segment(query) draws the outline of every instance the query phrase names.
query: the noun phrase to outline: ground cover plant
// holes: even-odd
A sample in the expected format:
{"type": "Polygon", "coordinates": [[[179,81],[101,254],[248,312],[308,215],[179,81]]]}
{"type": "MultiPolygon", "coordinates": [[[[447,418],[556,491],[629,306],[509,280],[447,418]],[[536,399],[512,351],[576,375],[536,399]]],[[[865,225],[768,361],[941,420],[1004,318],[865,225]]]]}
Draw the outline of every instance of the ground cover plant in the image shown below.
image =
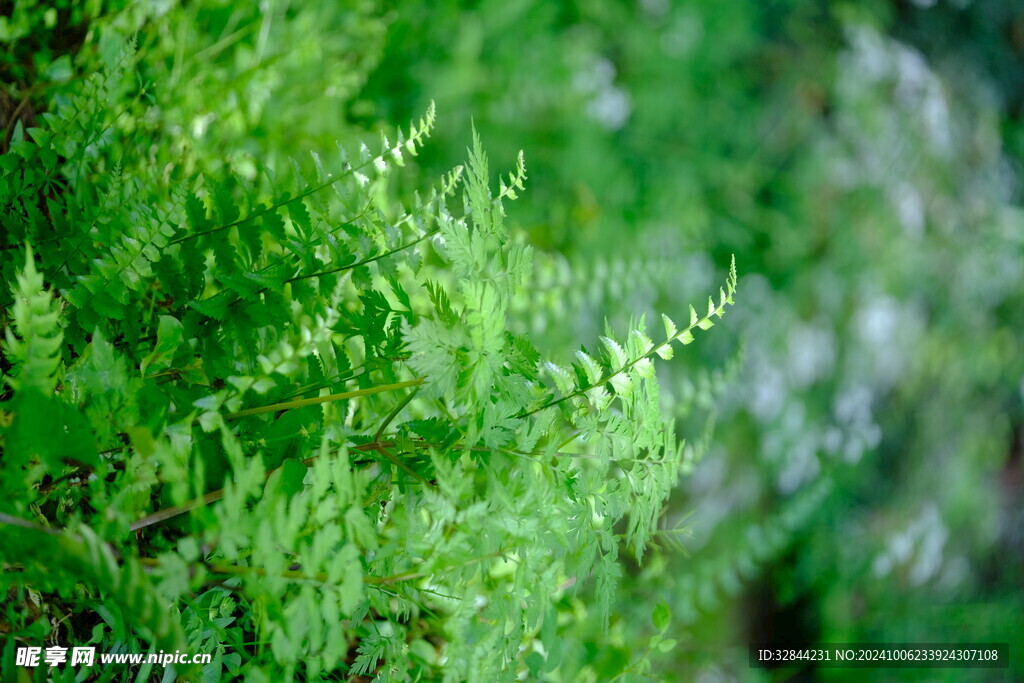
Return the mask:
{"type": "MultiPolygon", "coordinates": [[[[1019,9],[999,2],[796,2],[580,3],[557,9],[528,2],[447,3],[400,17],[388,37],[413,49],[385,49],[379,78],[370,77],[365,93],[379,111],[402,115],[429,93],[444,107],[472,117],[485,136],[503,130],[533,157],[536,194],[545,197],[545,215],[528,218],[537,242],[558,246],[565,267],[596,274],[586,292],[557,272],[544,281],[579,330],[595,311],[657,311],[693,284],[709,285],[714,262],[735,252],[746,276],[733,324],[746,352],[717,405],[709,452],[670,504],[669,518],[687,521],[686,549],[646,567],[620,610],[624,635],[643,620],[638,605],[652,592],[667,597],[684,644],[662,658],[659,671],[668,678],[752,678],[745,645],[750,641],[885,642],[975,639],[1019,643],[1021,567],[1019,461],[1022,408],[1021,317],[1021,153],[1019,9]],[[628,288],[602,285],[605,273],[646,273],[640,285],[628,288]],[[386,92],[418,93],[395,99],[386,92]]],[[[684,407],[700,366],[727,367],[734,340],[723,333],[669,369],[662,390],[684,407]]],[[[992,672],[926,671],[920,680],[985,680],[992,672]]],[[[843,673],[809,666],[801,675],[844,680],[843,673]]],[[[571,331],[548,324],[552,338],[571,331]]]]}
{"type": "Polygon", "coordinates": [[[434,127],[435,109],[371,147],[361,143],[281,170],[257,165],[251,178],[210,170],[197,179],[147,172],[131,158],[135,141],[117,142],[123,101],[146,117],[145,95],[161,83],[139,84],[136,40],[130,39],[71,97],[29,128],[17,122],[3,168],[5,309],[3,433],[4,676],[32,676],[15,662],[15,649],[30,644],[88,644],[110,652],[211,652],[206,666],[139,667],[95,672],[100,679],[258,679],[499,680],[580,668],[562,655],[560,630],[582,610],[607,625],[625,550],[641,561],[685,457],[694,457],[661,412],[654,359],[669,358],[722,316],[736,289],[735,265],[700,314],[691,306],[677,324],[666,314],[652,331],[641,318],[551,362],[543,359],[528,337],[509,330],[509,309],[515,296],[529,297],[532,248],[506,228],[505,204],[526,189],[522,154],[492,192],[488,158],[475,134],[466,161],[403,203],[389,187],[390,172],[415,157],[434,127]]]}
{"type": "Polygon", "coordinates": [[[0,616],[4,676],[159,680],[165,675],[346,680],[522,677],[527,680],[892,680],[892,671],[750,669],[748,642],[1009,642],[1011,669],[899,671],[906,680],[1016,680],[1020,665],[1022,377],[1022,132],[1019,84],[1024,18],[1013,3],[874,0],[860,2],[663,0],[359,2],[304,0],[152,2],[0,2],[0,310],[3,314],[0,467],[4,596],[0,616]],[[209,668],[28,669],[14,665],[16,646],[89,644],[124,652],[160,649],[179,640],[217,654],[209,668]],[[682,342],[703,320],[707,292],[716,311],[739,290],[725,323],[663,360],[666,312],[682,342]],[[75,567],[52,561],[57,543],[75,567]]]}

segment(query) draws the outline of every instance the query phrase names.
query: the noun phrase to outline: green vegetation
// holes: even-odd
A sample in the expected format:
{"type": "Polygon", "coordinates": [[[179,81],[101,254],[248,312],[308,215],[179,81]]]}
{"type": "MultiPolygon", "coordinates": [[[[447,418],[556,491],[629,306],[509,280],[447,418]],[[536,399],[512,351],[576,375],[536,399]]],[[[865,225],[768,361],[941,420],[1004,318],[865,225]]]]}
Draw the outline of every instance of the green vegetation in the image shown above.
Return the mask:
{"type": "MultiPolygon", "coordinates": [[[[1024,143],[1018,76],[1024,16],[993,0],[942,4],[891,2],[585,2],[164,2],[0,2],[0,308],[4,333],[0,343],[0,672],[5,680],[697,680],[786,680],[787,672],[748,668],[747,643],[1009,642],[1010,669],[902,671],[909,680],[1008,680],[1020,674],[1024,409],[1024,214],[1019,210],[1024,143]],[[18,666],[15,651],[26,646],[95,646],[98,652],[211,653],[209,665],[18,666]]],[[[856,681],[872,673],[808,666],[797,676],[856,681]]]]}

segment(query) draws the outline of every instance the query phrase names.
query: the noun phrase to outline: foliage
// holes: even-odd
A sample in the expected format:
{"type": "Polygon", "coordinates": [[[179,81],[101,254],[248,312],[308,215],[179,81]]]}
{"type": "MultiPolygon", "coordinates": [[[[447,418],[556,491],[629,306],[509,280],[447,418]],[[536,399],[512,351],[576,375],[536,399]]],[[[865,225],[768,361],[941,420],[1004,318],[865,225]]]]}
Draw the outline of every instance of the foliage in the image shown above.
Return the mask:
{"type": "MultiPolygon", "coordinates": [[[[942,641],[967,602],[980,614],[972,638],[1020,642],[1020,629],[1008,627],[1017,606],[1024,545],[1020,541],[1021,358],[1010,350],[1021,344],[1021,123],[1019,99],[1020,11],[1004,3],[796,2],[778,3],[618,3],[452,2],[411,9],[397,18],[381,66],[364,91],[378,113],[402,115],[428,96],[530,154],[542,213],[523,216],[536,242],[557,246],[561,256],[541,271],[538,284],[558,307],[550,313],[526,312],[529,330],[558,341],[587,326],[594,313],[626,316],[678,305],[677,292],[708,284],[714,261],[733,252],[744,266],[743,303],[736,312],[746,362],[717,408],[709,452],[669,506],[668,519],[687,519],[691,558],[677,553],[634,573],[638,594],[657,591],[677,615],[688,612],[689,592],[676,577],[687,576],[721,598],[720,575],[702,575],[702,567],[728,565],[746,531],[775,516],[824,480],[834,483],[794,542],[692,625],[675,633],[686,644],[658,658],[664,676],[752,677],[745,660],[725,654],[755,638],[817,642],[942,641]],[[617,288],[615,273],[644,273],[632,287],[617,288]]],[[[731,355],[732,339],[719,335],[671,368],[661,385],[668,404],[679,403],[689,377],[731,355]]],[[[620,604],[622,652],[642,650],[647,616],[627,598],[620,604]]],[[[452,126],[420,163],[442,163],[452,126]]],[[[596,649],[606,642],[595,634],[586,642],[596,649]]]]}
{"type": "MultiPolygon", "coordinates": [[[[1010,2],[52,2],[56,15],[21,0],[0,20],[1,309],[13,343],[4,345],[4,495],[15,521],[64,529],[69,557],[110,547],[116,570],[87,577],[106,596],[124,596],[139,585],[190,598],[173,612],[184,638],[224,652],[207,675],[278,672],[275,655],[294,647],[287,605],[331,609],[358,582],[342,569],[310,556],[318,534],[378,547],[360,558],[363,596],[376,596],[361,626],[341,621],[345,649],[330,675],[335,632],[305,632],[322,654],[297,657],[296,676],[386,675],[383,659],[416,661],[425,678],[458,677],[514,653],[526,679],[758,678],[742,652],[748,642],[1009,641],[1019,651],[1022,411],[1020,13],[1010,2]],[[642,320],[683,322],[692,292],[714,291],[732,253],[743,267],[742,296],[729,324],[659,366],[655,399],[642,320]],[[274,206],[349,170],[336,155],[296,165],[290,159],[343,142],[349,164],[437,101],[431,142],[382,174],[359,172],[294,203],[274,206]],[[474,143],[465,163],[472,127],[495,157],[523,167],[495,178],[474,143]],[[31,411],[57,439],[22,437],[12,416],[31,411]],[[549,599],[511,604],[533,575],[549,599]],[[251,540],[300,530],[295,548],[251,540]]],[[[23,640],[118,642],[132,648],[180,636],[118,598],[15,586],[3,624],[21,624],[23,640]]]]}
{"type": "MultiPolygon", "coordinates": [[[[619,335],[609,325],[594,352],[581,347],[570,364],[543,361],[529,337],[509,330],[513,300],[527,296],[533,249],[507,228],[504,204],[526,189],[523,155],[493,194],[487,158],[475,133],[467,164],[444,174],[434,187],[403,202],[392,189],[392,174],[418,153],[435,125],[434,109],[373,148],[357,142],[287,171],[267,165],[250,178],[212,170],[190,181],[131,160],[118,126],[138,108],[144,121],[149,88],[134,78],[139,54],[133,41],[1,158],[5,236],[2,270],[12,283],[5,314],[3,448],[4,631],[23,641],[90,643],[102,651],[212,651],[213,662],[199,671],[179,667],[178,674],[210,680],[237,676],[312,680],[367,676],[380,680],[511,680],[522,674],[572,678],[573,661],[562,668],[559,634],[585,590],[598,623],[607,624],[620,575],[620,547],[641,561],[687,452],[671,420],[662,416],[653,358],[668,358],[723,314],[737,287],[735,266],[704,314],[690,307],[687,325],[662,317],[665,337],[653,342],[641,317],[619,335]],[[462,190],[462,210],[448,206],[462,190]]],[[[147,666],[135,673],[141,679],[163,675],[147,666]]],[[[14,676],[11,646],[2,665],[14,676]]]]}

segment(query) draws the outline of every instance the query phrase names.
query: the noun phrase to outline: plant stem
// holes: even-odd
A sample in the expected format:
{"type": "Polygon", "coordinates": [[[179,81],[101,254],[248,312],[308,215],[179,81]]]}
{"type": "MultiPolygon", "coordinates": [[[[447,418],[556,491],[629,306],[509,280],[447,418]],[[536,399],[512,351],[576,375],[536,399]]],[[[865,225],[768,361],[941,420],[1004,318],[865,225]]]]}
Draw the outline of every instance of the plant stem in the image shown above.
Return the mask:
{"type": "Polygon", "coordinates": [[[363,396],[386,392],[419,385],[425,381],[422,377],[413,380],[387,385],[382,385],[354,391],[337,393],[324,396],[290,401],[252,408],[224,415],[224,419],[229,420],[247,416],[297,408],[363,396]]]}

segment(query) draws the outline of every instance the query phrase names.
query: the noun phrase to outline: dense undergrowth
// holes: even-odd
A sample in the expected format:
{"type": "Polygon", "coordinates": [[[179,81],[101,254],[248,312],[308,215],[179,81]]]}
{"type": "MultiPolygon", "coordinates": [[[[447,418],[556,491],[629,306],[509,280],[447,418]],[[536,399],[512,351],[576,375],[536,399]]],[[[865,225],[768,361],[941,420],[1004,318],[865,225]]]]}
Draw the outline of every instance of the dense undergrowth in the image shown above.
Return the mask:
{"type": "MultiPolygon", "coordinates": [[[[83,644],[132,652],[178,644],[219,657],[202,675],[344,679],[523,677],[530,680],[772,679],[747,666],[746,642],[1008,642],[1019,652],[1022,404],[1021,120],[1018,91],[1021,16],[1009,3],[815,2],[474,2],[391,3],[55,1],[50,9],[22,0],[0,14],[0,82],[3,357],[2,450],[5,676],[20,645],[83,644]],[[741,287],[732,321],[664,362],[666,334],[686,342],[741,287]],[[687,305],[702,292],[716,293],[707,318],[687,305]],[[511,174],[492,174],[475,133],[511,174]],[[724,275],[733,253],[745,276],[724,275]]],[[[986,680],[991,671],[920,671],[921,680],[986,680]]],[[[847,681],[842,671],[809,670],[800,675],[847,681]]],[[[158,679],[163,669],[106,673],[158,679]]]]}
{"type": "MultiPolygon", "coordinates": [[[[102,652],[210,652],[214,660],[203,668],[143,666],[131,676],[313,680],[365,676],[380,680],[511,680],[522,674],[564,677],[586,665],[585,655],[561,653],[562,631],[584,617],[607,625],[620,576],[620,550],[641,562],[684,461],[695,456],[661,412],[654,359],[667,359],[723,314],[736,288],[735,267],[702,314],[690,307],[677,325],[664,315],[655,333],[640,319],[554,361],[544,360],[529,338],[508,328],[512,300],[531,296],[532,247],[507,230],[504,204],[526,189],[523,155],[492,193],[488,160],[475,133],[467,160],[418,192],[393,191],[389,177],[423,147],[434,125],[435,109],[371,147],[360,142],[285,168],[253,163],[240,175],[212,168],[196,179],[136,157],[165,142],[147,118],[163,82],[140,82],[136,42],[129,39],[100,72],[89,75],[28,129],[18,120],[2,168],[4,308],[3,507],[4,676],[29,675],[13,661],[16,647],[92,645],[102,652]]],[[[98,670],[99,678],[124,680],[126,672],[98,670]]]]}
{"type": "MultiPolygon", "coordinates": [[[[669,519],[687,521],[686,549],[640,571],[632,599],[622,603],[623,633],[642,620],[638,603],[653,591],[667,597],[685,643],[661,660],[665,676],[758,679],[747,665],[746,642],[921,642],[972,639],[1020,643],[1021,511],[1022,356],[1022,262],[1020,68],[1021,9],[997,1],[816,3],[797,1],[780,3],[595,2],[555,8],[528,2],[441,3],[402,14],[389,32],[389,48],[363,93],[374,113],[399,117],[429,94],[444,108],[473,119],[485,137],[527,149],[541,204],[522,207],[533,239],[559,248],[566,269],[594,275],[577,280],[558,270],[544,281],[572,330],[539,315],[532,329],[564,341],[596,312],[632,313],[670,308],[689,287],[711,285],[715,264],[734,252],[746,275],[732,328],[741,336],[745,358],[722,389],[710,451],[669,507],[669,519]]],[[[684,361],[667,369],[664,392],[686,407],[696,371],[684,361]]],[[[717,368],[732,354],[732,339],[715,334],[688,360],[717,368]]],[[[441,130],[420,164],[441,164],[455,127],[441,130]]],[[[991,672],[927,672],[921,680],[984,680],[991,672]]],[[[843,680],[842,672],[819,670],[804,673],[843,680]]]]}

